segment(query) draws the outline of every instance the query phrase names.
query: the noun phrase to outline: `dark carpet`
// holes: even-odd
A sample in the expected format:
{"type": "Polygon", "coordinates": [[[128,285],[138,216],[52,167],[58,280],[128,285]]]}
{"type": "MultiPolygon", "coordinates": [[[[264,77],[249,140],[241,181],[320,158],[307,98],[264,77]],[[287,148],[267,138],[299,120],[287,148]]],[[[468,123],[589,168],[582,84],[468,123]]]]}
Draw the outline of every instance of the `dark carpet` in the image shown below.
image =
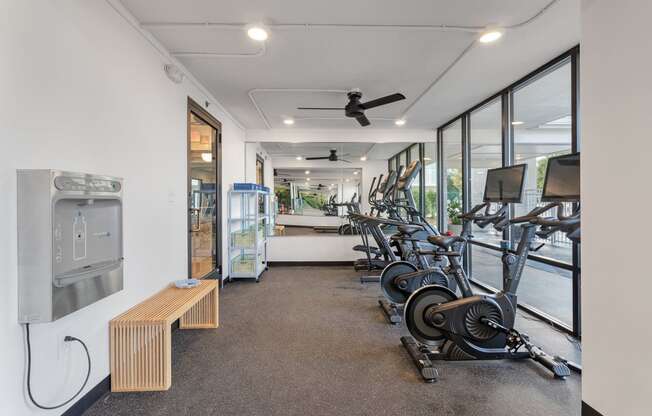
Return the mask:
{"type": "MultiPolygon", "coordinates": [[[[545,369],[530,361],[439,362],[440,380],[434,384],[423,383],[399,340],[405,329],[388,325],[377,303],[380,292],[376,284],[361,285],[351,267],[279,267],[268,270],[260,283],[240,282],[227,285],[220,297],[220,328],[216,330],[176,330],[173,335],[173,366],[172,387],[168,392],[107,394],[85,414],[90,416],[179,415],[266,415],[481,415],[485,416],[515,414],[522,416],[580,415],[580,377],[574,374],[566,381],[554,380],[545,369]]],[[[577,360],[581,352],[564,335],[537,321],[519,317],[518,326],[530,333],[536,343],[549,348],[549,352],[577,360]]]]}

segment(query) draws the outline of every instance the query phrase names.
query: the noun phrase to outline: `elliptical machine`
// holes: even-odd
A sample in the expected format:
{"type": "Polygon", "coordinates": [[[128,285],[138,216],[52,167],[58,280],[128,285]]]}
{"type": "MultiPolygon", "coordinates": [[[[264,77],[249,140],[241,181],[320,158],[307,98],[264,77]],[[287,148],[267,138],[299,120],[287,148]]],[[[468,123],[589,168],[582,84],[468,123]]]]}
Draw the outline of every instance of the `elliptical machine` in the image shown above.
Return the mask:
{"type": "MultiPolygon", "coordinates": [[[[577,202],[579,198],[579,153],[549,159],[543,193],[541,200],[549,204],[534,209],[526,215],[511,219],[505,218],[493,224],[499,231],[511,224],[520,224],[522,233],[519,243],[515,251],[510,250],[507,243],[503,243],[503,289],[495,295],[473,294],[459,259],[460,255],[452,249],[453,244],[465,241],[460,237],[430,237],[429,241],[443,249],[442,254],[448,257],[455,272],[462,294],[461,298],[447,288],[435,285],[424,287],[414,292],[405,304],[405,323],[412,336],[400,338],[425,381],[432,382],[438,378],[438,373],[432,362],[436,360],[460,361],[464,360],[531,359],[541,364],[551,371],[555,378],[563,379],[571,375],[568,363],[564,358],[551,356],[530,341],[529,337],[514,328],[517,304],[517,291],[525,264],[535,236],[545,238],[555,232],[562,232],[573,238],[579,237],[580,221],[579,205],[571,215],[564,216],[561,209],[562,202],[577,202]],[[553,208],[557,208],[557,217],[540,217],[553,208]]],[[[485,200],[493,193],[499,200],[521,199],[524,171],[518,180],[515,174],[504,169],[489,170],[485,192],[485,200]]]]}

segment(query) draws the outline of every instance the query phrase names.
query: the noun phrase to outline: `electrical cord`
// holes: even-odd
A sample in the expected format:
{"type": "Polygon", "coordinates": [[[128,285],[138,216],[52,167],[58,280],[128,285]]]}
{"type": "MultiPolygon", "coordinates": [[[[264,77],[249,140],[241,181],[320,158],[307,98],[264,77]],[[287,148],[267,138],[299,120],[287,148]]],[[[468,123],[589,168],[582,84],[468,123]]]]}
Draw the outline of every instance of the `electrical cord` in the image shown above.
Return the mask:
{"type": "MultiPolygon", "coordinates": [[[[581,342],[574,338],[564,331],[563,331],[559,329],[554,326],[550,325],[551,328],[565,337],[568,342],[574,346],[577,350],[581,352],[582,351],[582,347],[581,342]]],[[[537,322],[543,322],[539,319],[533,318],[526,316],[524,315],[526,314],[521,314],[520,317],[526,320],[537,322]]]]}
{"type": "Polygon", "coordinates": [[[75,341],[81,344],[85,351],[87,356],[88,368],[86,376],[82,386],[70,399],[58,405],[52,406],[45,406],[38,403],[33,396],[31,389],[31,352],[30,335],[29,324],[25,324],[26,332],[27,354],[27,390],[29,398],[34,405],[40,409],[47,410],[58,409],[70,403],[81,393],[88,383],[91,371],[91,359],[89,351],[85,343],[81,340],[75,337],[67,336],[64,339],[65,342],[71,342],[75,341]]]}

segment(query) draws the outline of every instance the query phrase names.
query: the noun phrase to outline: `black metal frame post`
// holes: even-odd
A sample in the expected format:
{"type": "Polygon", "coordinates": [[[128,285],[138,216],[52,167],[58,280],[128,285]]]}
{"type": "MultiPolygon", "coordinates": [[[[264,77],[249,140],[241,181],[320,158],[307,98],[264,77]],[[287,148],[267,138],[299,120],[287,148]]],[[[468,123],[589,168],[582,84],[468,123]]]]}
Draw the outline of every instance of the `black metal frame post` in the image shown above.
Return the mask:
{"type": "MultiPolygon", "coordinates": [[[[581,130],[580,107],[580,81],[579,64],[580,58],[579,51],[575,51],[571,56],[571,95],[572,117],[572,128],[571,132],[572,138],[572,153],[580,152],[580,134],[581,130]]],[[[573,302],[573,335],[579,338],[581,337],[581,265],[580,245],[576,242],[572,242],[572,262],[574,266],[572,278],[573,302]]],[[[578,208],[576,203],[574,209],[578,208]]]]}
{"type": "Polygon", "coordinates": [[[420,191],[419,200],[420,212],[426,217],[425,204],[425,159],[424,161],[425,155],[425,143],[419,143],[419,158],[422,168],[419,177],[419,183],[420,191]]]}
{"type": "MultiPolygon", "coordinates": [[[[467,113],[461,117],[462,171],[462,212],[468,212],[471,208],[471,191],[471,172],[470,174],[471,163],[470,113],[467,113]]],[[[463,268],[467,276],[471,276],[472,271],[471,258],[471,248],[469,245],[463,254],[463,268]]]]}
{"type": "Polygon", "coordinates": [[[437,215],[438,229],[441,231],[445,230],[444,220],[445,200],[443,196],[445,191],[444,188],[444,175],[445,177],[443,158],[443,128],[440,127],[437,131],[437,147],[436,145],[437,153],[437,215]]]}

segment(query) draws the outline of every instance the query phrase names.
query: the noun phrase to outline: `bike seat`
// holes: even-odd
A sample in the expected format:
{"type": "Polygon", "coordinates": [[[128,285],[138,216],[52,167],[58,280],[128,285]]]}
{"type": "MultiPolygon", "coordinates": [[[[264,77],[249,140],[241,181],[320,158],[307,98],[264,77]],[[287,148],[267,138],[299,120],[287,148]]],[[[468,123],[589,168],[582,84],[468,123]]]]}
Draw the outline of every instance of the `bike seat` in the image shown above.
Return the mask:
{"type": "Polygon", "coordinates": [[[410,236],[415,233],[423,230],[423,227],[414,225],[401,225],[397,227],[398,231],[402,234],[410,236]]]}
{"type": "Polygon", "coordinates": [[[463,238],[458,236],[450,236],[438,235],[436,236],[428,236],[427,238],[430,243],[446,250],[451,249],[452,245],[458,242],[463,242],[467,241],[463,238]]]}

